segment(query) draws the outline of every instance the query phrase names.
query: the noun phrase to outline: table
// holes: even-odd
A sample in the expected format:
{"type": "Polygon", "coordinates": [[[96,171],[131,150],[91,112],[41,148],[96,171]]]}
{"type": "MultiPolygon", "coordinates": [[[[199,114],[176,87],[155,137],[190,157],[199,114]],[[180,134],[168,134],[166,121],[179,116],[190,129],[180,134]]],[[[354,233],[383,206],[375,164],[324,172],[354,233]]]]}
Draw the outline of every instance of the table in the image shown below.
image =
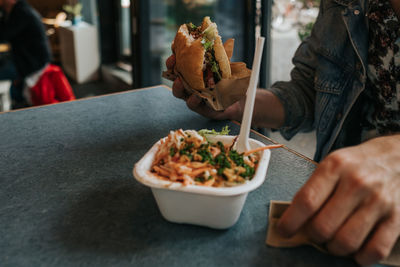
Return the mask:
{"type": "MultiPolygon", "coordinates": [[[[238,133],[239,125],[229,121],[212,121],[188,110],[184,102],[173,97],[164,85],[152,88],[144,89],[0,114],[0,262],[2,266],[237,266],[357,266],[352,260],[325,255],[310,247],[287,249],[270,248],[265,245],[269,200],[290,200],[293,195],[315,169],[315,164],[310,160],[286,149],[273,150],[266,181],[260,188],[250,193],[238,222],[229,230],[214,230],[197,226],[169,223],[161,217],[150,189],[137,182],[132,175],[133,166],[158,139],[167,135],[170,129],[191,129],[214,128],[219,130],[228,123],[234,135],[238,133]]],[[[272,142],[267,138],[253,133],[253,137],[267,144],[272,142]]]]}

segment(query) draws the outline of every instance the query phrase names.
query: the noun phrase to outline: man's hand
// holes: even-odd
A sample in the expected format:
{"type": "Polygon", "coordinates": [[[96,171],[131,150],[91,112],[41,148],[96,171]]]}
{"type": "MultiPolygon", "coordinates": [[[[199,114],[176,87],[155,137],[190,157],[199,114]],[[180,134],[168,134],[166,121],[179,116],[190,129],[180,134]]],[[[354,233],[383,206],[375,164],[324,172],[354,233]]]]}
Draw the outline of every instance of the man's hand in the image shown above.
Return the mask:
{"type": "MultiPolygon", "coordinates": [[[[192,110],[208,118],[220,120],[228,119],[232,120],[241,121],[244,109],[245,102],[245,98],[238,101],[223,111],[216,111],[206,104],[206,102],[194,94],[190,95],[186,92],[182,83],[178,77],[173,84],[173,95],[186,101],[187,106],[192,110]]],[[[278,128],[282,126],[284,122],[284,109],[282,104],[278,98],[268,90],[258,89],[255,101],[253,116],[253,126],[269,128],[278,128]]],[[[166,65],[169,70],[173,70],[175,66],[175,56],[173,55],[166,60],[166,65]]]]}
{"type": "Polygon", "coordinates": [[[284,236],[290,236],[296,233],[301,227],[305,227],[310,237],[317,243],[324,244],[331,253],[342,256],[353,255],[356,261],[363,266],[375,263],[388,256],[400,234],[400,135],[375,138],[357,146],[337,150],[326,157],[321,163],[307,182],[295,196],[291,205],[281,218],[278,224],[278,229],[284,236]]]}
{"type": "MultiPolygon", "coordinates": [[[[178,98],[185,100],[188,107],[192,110],[198,113],[203,116],[213,119],[222,120],[226,119],[241,120],[242,109],[243,103],[236,102],[231,106],[223,111],[216,111],[206,104],[206,102],[199,97],[193,94],[189,95],[185,90],[183,85],[179,77],[174,81],[172,89],[173,89],[173,95],[178,98]]],[[[175,66],[175,55],[171,55],[166,61],[167,69],[172,70],[175,66]]]]}

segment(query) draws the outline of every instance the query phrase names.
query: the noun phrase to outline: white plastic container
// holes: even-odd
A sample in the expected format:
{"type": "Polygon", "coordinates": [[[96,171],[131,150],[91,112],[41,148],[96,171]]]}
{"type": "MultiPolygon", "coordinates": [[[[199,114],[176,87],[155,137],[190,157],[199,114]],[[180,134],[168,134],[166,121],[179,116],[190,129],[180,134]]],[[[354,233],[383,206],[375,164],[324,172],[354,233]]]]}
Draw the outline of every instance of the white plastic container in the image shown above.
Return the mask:
{"type": "MultiPolygon", "coordinates": [[[[264,182],[270,158],[270,150],[263,150],[253,179],[243,184],[232,187],[210,187],[195,185],[183,185],[182,183],[163,180],[158,178],[150,172],[151,166],[161,141],[159,141],[136,163],[133,172],[135,178],[143,184],[150,187],[163,217],[170,222],[194,224],[219,229],[225,229],[234,225],[237,221],[240,215],[248,193],[257,188],[264,182]]],[[[208,139],[213,142],[220,141],[225,144],[231,144],[236,136],[217,136],[208,136],[208,139]]],[[[250,145],[252,149],[266,145],[254,139],[250,139],[250,145]]]]}

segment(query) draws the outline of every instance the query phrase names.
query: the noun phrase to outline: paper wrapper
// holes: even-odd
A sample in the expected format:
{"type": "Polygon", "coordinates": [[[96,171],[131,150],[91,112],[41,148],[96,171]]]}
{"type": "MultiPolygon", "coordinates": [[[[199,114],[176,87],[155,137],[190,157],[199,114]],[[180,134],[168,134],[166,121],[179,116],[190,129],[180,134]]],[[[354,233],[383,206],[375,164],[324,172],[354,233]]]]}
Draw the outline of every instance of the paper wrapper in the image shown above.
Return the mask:
{"type": "MultiPolygon", "coordinates": [[[[323,252],[328,253],[324,247],[314,243],[307,237],[305,231],[301,230],[295,235],[293,237],[289,238],[282,237],[276,230],[276,226],[279,219],[290,204],[290,202],[280,201],[276,201],[272,200],[270,203],[269,216],[269,220],[267,233],[266,244],[273,247],[295,247],[303,245],[310,245],[314,247],[323,252]]],[[[383,264],[394,266],[400,266],[400,238],[396,243],[389,256],[385,259],[379,262],[383,264]]]]}
{"type": "Polygon", "coordinates": [[[180,78],[186,91],[190,95],[195,94],[202,98],[206,100],[206,103],[210,105],[214,110],[219,111],[223,110],[232,105],[232,104],[245,97],[250,80],[251,70],[246,67],[245,63],[241,62],[234,62],[229,65],[231,65],[232,77],[229,79],[222,79],[216,84],[214,88],[208,88],[204,90],[196,90],[191,88],[186,82],[184,78],[179,72],[170,70],[163,72],[162,76],[167,79],[174,81],[178,77],[180,78]]]}

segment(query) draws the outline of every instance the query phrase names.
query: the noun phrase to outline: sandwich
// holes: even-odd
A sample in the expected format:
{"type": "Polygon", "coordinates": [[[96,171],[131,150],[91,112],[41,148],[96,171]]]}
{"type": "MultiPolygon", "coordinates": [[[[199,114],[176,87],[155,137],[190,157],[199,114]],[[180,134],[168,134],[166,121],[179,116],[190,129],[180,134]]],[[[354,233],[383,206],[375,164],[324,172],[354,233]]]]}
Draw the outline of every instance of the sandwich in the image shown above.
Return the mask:
{"type": "Polygon", "coordinates": [[[210,20],[210,17],[205,17],[201,25],[196,27],[193,23],[189,23],[181,25],[172,44],[172,50],[176,58],[175,71],[178,72],[188,85],[193,89],[201,91],[207,89],[213,89],[218,82],[223,79],[227,79],[231,78],[231,72],[230,61],[226,52],[220,36],[217,29],[217,25],[210,20]]]}

